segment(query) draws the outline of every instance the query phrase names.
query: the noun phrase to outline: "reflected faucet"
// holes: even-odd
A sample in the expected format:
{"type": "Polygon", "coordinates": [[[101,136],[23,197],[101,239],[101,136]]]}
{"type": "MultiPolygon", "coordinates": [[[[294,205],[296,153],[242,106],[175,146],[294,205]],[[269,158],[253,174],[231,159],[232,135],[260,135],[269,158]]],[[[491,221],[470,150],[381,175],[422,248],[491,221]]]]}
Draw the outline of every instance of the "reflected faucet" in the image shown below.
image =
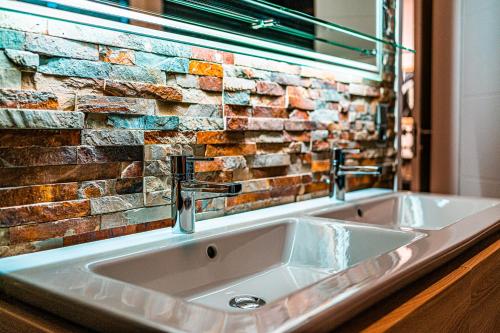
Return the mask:
{"type": "Polygon", "coordinates": [[[241,184],[237,183],[216,183],[194,180],[194,161],[212,161],[215,159],[208,157],[199,157],[180,155],[173,155],[171,159],[172,189],[171,195],[172,209],[172,217],[174,225],[173,230],[174,233],[193,233],[195,228],[195,201],[201,199],[207,199],[228,196],[234,196],[240,193],[242,188],[241,184]]]}
{"type": "Polygon", "coordinates": [[[345,161],[345,154],[350,153],[355,154],[361,151],[358,149],[354,149],[334,148],[332,152],[332,157],[327,182],[329,186],[329,197],[334,197],[338,200],[345,201],[346,183],[346,175],[353,175],[357,176],[366,175],[380,175],[382,170],[382,166],[348,166],[344,165],[345,161]]]}

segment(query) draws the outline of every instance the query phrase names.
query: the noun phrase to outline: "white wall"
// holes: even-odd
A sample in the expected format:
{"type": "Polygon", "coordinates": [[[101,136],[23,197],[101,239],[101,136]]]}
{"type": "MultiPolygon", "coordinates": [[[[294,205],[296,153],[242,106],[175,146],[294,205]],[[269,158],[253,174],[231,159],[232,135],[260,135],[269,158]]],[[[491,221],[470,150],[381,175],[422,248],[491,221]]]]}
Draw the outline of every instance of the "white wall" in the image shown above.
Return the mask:
{"type": "Polygon", "coordinates": [[[500,0],[463,0],[462,9],[462,16],[463,24],[461,48],[462,59],[460,106],[460,150],[459,173],[459,193],[463,195],[476,195],[500,197],[500,0]]]}
{"type": "Polygon", "coordinates": [[[435,25],[433,47],[433,100],[432,107],[433,117],[431,187],[432,191],[439,192],[457,193],[461,195],[500,197],[500,0],[446,0],[436,2],[434,10],[434,22],[442,22],[435,25]],[[448,24],[442,20],[449,20],[448,24]]]}

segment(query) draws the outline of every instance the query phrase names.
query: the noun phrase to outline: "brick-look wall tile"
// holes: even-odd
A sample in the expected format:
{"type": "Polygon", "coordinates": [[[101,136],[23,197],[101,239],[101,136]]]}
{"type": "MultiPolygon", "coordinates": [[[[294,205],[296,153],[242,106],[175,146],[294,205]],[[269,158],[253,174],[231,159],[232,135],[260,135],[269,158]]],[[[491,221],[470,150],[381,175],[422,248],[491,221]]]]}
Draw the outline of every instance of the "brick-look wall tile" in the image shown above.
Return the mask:
{"type": "Polygon", "coordinates": [[[12,226],[30,223],[40,223],[58,220],[66,218],[79,217],[90,215],[90,205],[88,200],[77,200],[75,201],[71,201],[47,203],[42,203],[30,205],[8,207],[0,208],[0,226],[12,226]]]}
{"type": "MultiPolygon", "coordinates": [[[[87,26],[41,18],[26,19],[25,13],[0,13],[0,256],[32,252],[171,226],[171,182],[169,155],[189,154],[214,157],[215,161],[195,162],[196,179],[211,181],[241,181],[244,193],[235,197],[196,201],[196,215],[199,220],[324,196],[328,186],[319,180],[329,169],[329,155],[332,144],[367,148],[362,155],[352,157],[346,163],[368,165],[393,161],[395,154],[389,143],[374,150],[372,141],[378,138],[373,118],[377,103],[393,103],[393,62],[387,57],[382,82],[373,82],[356,75],[302,66],[87,26]]],[[[362,188],[372,184],[389,185],[390,177],[379,181],[368,176],[349,180],[349,188],[362,188]]]]}
{"type": "Polygon", "coordinates": [[[8,108],[31,109],[58,109],[59,105],[57,96],[53,92],[33,91],[20,90],[6,89],[0,89],[0,108],[8,108]]]}

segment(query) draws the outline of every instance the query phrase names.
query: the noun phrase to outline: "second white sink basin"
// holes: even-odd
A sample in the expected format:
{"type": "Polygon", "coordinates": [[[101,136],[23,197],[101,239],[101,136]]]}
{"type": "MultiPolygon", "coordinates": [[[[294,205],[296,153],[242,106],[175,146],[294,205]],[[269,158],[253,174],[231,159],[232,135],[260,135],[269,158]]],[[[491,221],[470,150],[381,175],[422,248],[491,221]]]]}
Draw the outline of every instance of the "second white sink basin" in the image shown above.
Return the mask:
{"type": "Polygon", "coordinates": [[[448,226],[457,222],[464,218],[499,204],[497,200],[440,195],[434,195],[418,194],[402,192],[397,192],[390,195],[381,197],[362,200],[348,203],[340,208],[335,208],[326,209],[313,213],[314,216],[372,224],[398,226],[426,230],[438,230],[448,226]]]}
{"type": "MultiPolygon", "coordinates": [[[[241,230],[182,244],[174,247],[136,254],[91,264],[90,269],[96,273],[141,287],[157,291],[220,310],[233,312],[246,310],[241,308],[229,306],[231,299],[242,296],[253,296],[261,299],[268,303],[308,286],[328,276],[346,269],[362,261],[390,251],[410,243],[418,237],[418,233],[369,226],[351,225],[317,219],[285,219],[260,226],[241,230]]],[[[244,298],[239,305],[247,310],[263,305],[244,298]]]]}

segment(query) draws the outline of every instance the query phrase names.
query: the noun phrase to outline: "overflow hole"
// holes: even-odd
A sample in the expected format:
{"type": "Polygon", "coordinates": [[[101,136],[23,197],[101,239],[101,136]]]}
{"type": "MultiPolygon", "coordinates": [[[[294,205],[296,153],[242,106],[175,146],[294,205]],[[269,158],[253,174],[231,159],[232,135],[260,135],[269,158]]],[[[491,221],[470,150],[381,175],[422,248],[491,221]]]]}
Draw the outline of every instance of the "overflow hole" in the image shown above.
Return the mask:
{"type": "Polygon", "coordinates": [[[208,256],[210,259],[214,259],[217,255],[217,247],[216,249],[215,245],[209,245],[207,248],[206,252],[208,256]]]}
{"type": "Polygon", "coordinates": [[[359,208],[358,207],[357,212],[358,217],[361,217],[359,218],[363,217],[363,211],[359,208]]]}

